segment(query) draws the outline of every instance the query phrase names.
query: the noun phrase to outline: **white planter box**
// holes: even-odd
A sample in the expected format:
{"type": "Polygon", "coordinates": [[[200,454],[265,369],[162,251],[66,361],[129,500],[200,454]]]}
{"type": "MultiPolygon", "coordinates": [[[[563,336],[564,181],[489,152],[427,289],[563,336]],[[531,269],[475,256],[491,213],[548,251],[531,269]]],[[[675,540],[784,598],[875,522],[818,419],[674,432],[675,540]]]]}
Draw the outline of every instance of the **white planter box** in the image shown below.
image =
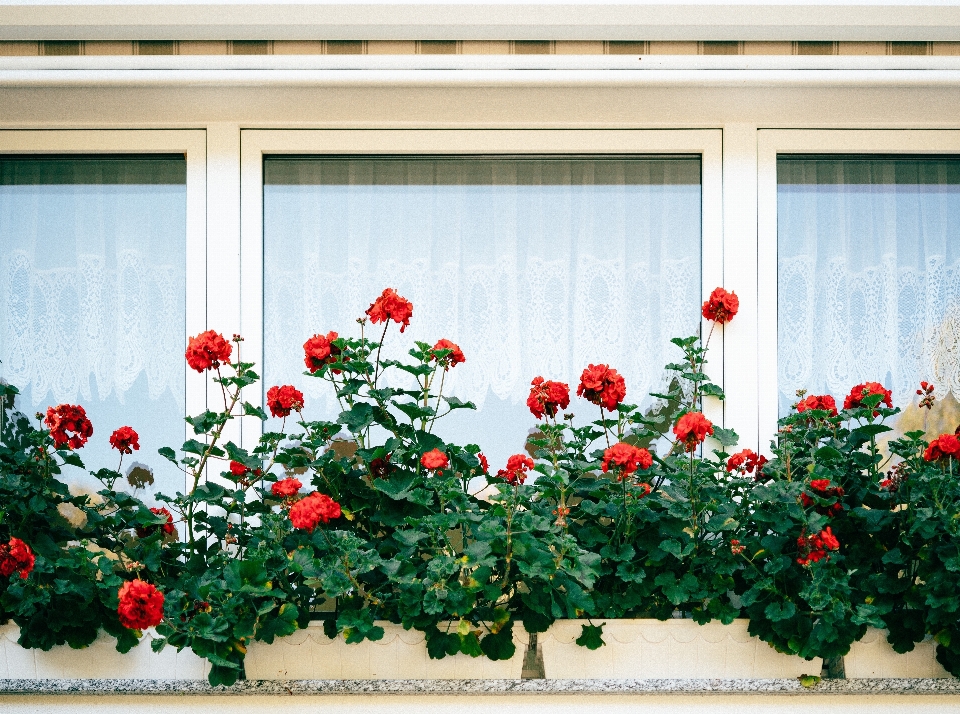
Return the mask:
{"type": "Polygon", "coordinates": [[[689,619],[653,620],[597,620],[593,624],[605,623],[603,630],[604,647],[592,651],[576,644],[584,620],[557,621],[546,633],[537,636],[541,645],[546,679],[754,678],[793,678],[803,675],[820,675],[822,666],[821,658],[808,661],[798,657],[779,653],[767,644],[747,634],[748,620],[737,620],[729,625],[711,623],[701,626],[689,619]]]}
{"type": "Polygon", "coordinates": [[[17,643],[19,628],[12,623],[0,627],[0,679],[146,679],[169,680],[205,680],[209,669],[209,664],[186,649],[178,653],[175,648],[167,646],[159,654],[151,650],[152,633],[148,630],[138,645],[125,655],[116,651],[114,638],[103,634],[87,648],[75,649],[65,646],[56,646],[48,651],[21,648],[17,643]]]}
{"type": "Polygon", "coordinates": [[[936,643],[929,637],[917,644],[911,652],[903,654],[896,653],[887,640],[885,631],[870,627],[864,637],[852,645],[849,653],[844,658],[845,677],[849,679],[866,678],[948,678],[952,676],[937,662],[935,652],[936,643]]]}
{"type": "Polygon", "coordinates": [[[314,622],[306,629],[277,640],[271,646],[256,641],[250,645],[245,659],[246,677],[252,679],[520,679],[528,635],[519,622],[514,624],[514,639],[517,649],[511,660],[493,661],[484,656],[474,658],[461,653],[438,660],[429,658],[422,633],[387,622],[379,622],[386,632],[380,641],[346,644],[341,635],[332,641],[325,635],[320,622],[314,622]]]}

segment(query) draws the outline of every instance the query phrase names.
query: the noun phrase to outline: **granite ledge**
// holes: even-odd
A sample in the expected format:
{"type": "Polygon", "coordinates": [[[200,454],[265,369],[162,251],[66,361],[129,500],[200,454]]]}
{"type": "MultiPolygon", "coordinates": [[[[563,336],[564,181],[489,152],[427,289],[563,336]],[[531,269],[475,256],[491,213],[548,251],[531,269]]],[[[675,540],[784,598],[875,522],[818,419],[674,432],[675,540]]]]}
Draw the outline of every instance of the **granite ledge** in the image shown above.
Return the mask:
{"type": "Polygon", "coordinates": [[[588,694],[592,695],[653,694],[731,694],[816,696],[823,695],[960,695],[960,679],[826,679],[807,689],[794,679],[664,679],[552,680],[540,679],[504,680],[247,680],[230,687],[213,687],[201,680],[0,679],[0,695],[146,695],[191,696],[356,695],[513,695],[588,694]]]}

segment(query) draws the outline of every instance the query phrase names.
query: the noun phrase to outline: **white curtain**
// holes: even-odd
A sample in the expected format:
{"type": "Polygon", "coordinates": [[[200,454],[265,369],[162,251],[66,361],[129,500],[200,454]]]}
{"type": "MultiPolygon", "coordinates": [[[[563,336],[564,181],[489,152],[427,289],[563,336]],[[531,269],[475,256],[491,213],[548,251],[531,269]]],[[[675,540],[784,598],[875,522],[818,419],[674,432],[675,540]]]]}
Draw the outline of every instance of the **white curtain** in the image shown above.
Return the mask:
{"type": "MultiPolygon", "coordinates": [[[[693,333],[699,325],[701,206],[699,158],[580,159],[437,158],[407,159],[268,158],[265,162],[265,386],[292,382],[304,391],[311,416],[328,418],[337,412],[327,384],[305,376],[301,344],[314,333],[358,334],[356,320],[385,287],[393,287],[415,304],[411,326],[402,337],[392,329],[385,350],[395,355],[414,338],[431,343],[443,337],[459,344],[468,360],[450,372],[444,392],[477,403],[478,413],[456,412],[437,430],[446,438],[482,446],[496,468],[522,447],[533,419],[524,405],[533,376],[564,380],[574,389],[587,363],[607,362],[626,377],[628,402],[648,403],[647,392],[663,385],[663,364],[679,357],[669,338],[693,333]]],[[[597,418],[596,407],[575,398],[570,409],[587,418],[597,418]]]]}
{"type": "Polygon", "coordinates": [[[960,396],[960,161],[949,159],[902,158],[853,159],[781,157],[778,162],[778,354],[780,413],[784,413],[796,399],[796,389],[843,398],[857,382],[878,381],[894,392],[895,405],[904,406],[913,399],[920,379],[935,382],[941,397],[948,390],[960,396]]]}
{"type": "Polygon", "coordinates": [[[80,453],[89,468],[116,467],[118,454],[109,448],[108,437],[118,426],[129,425],[139,432],[141,448],[124,462],[136,460],[156,470],[157,487],[169,493],[184,486],[177,470],[164,468],[156,452],[160,446],[177,446],[183,441],[184,379],[186,198],[185,161],[182,157],[142,158],[34,158],[0,157],[0,361],[0,377],[22,390],[19,408],[28,415],[59,403],[83,404],[94,425],[94,436],[80,453]]]}

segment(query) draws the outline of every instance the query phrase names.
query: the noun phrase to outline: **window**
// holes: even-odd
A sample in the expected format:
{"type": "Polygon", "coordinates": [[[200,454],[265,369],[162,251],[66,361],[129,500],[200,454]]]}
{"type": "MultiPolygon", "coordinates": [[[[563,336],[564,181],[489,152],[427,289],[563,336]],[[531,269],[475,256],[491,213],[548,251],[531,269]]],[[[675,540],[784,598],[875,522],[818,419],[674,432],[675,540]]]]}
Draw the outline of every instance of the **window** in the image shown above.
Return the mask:
{"type": "MultiPolygon", "coordinates": [[[[60,403],[82,404],[94,426],[94,434],[79,454],[91,468],[116,467],[119,455],[110,449],[108,437],[118,426],[132,425],[140,435],[140,450],[124,459],[123,473],[138,465],[151,472],[155,481],[146,492],[182,490],[182,475],[156,454],[160,446],[177,446],[183,441],[187,393],[183,349],[187,326],[187,257],[196,240],[188,241],[188,223],[195,224],[188,212],[188,161],[183,154],[0,154],[0,376],[20,389],[19,409],[29,416],[60,403]]],[[[65,477],[90,489],[97,483],[72,466],[65,477]]]]}
{"type": "Polygon", "coordinates": [[[388,335],[387,350],[416,339],[431,343],[443,337],[458,343],[468,358],[448,375],[444,393],[475,402],[477,412],[461,412],[438,427],[445,439],[479,443],[495,466],[523,448],[526,431],[534,422],[525,405],[531,379],[538,375],[575,384],[588,363],[608,362],[626,376],[629,400],[647,403],[647,392],[663,387],[663,364],[674,359],[670,337],[696,332],[702,291],[701,262],[705,198],[701,178],[705,164],[701,154],[448,154],[304,155],[302,149],[293,155],[262,151],[263,350],[265,386],[291,382],[306,393],[310,418],[330,418],[338,408],[325,383],[305,377],[301,346],[311,335],[331,330],[354,333],[356,319],[385,287],[394,287],[415,303],[414,321],[404,335],[388,335]]]}
{"type": "Polygon", "coordinates": [[[960,394],[960,363],[956,346],[960,330],[960,136],[952,131],[834,131],[768,130],[759,132],[759,250],[761,434],[772,435],[777,416],[786,413],[797,400],[796,390],[831,394],[840,402],[854,385],[867,381],[879,382],[892,391],[895,405],[905,407],[913,401],[920,379],[936,382],[939,397],[960,394]]]}

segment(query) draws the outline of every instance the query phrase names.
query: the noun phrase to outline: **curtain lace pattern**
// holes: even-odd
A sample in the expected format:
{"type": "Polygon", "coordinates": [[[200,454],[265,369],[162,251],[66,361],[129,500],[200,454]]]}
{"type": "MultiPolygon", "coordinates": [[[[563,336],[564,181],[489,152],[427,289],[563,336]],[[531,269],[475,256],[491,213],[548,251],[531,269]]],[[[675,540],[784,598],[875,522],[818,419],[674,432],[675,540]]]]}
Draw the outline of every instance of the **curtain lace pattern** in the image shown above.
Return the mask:
{"type": "MultiPolygon", "coordinates": [[[[109,453],[108,435],[119,426],[131,425],[139,432],[142,448],[135,457],[157,467],[156,448],[178,444],[183,440],[184,390],[186,199],[184,158],[0,158],[0,377],[21,389],[20,409],[28,414],[58,403],[82,403],[94,424],[94,436],[84,449],[81,457],[92,466],[116,465],[116,452],[109,453]]],[[[181,482],[173,481],[164,489],[181,488],[181,482]]]]}
{"type": "Polygon", "coordinates": [[[785,159],[778,162],[778,373],[781,414],[790,409],[799,388],[843,398],[856,383],[876,380],[893,391],[895,403],[904,406],[912,401],[920,380],[934,381],[941,395],[960,392],[960,161],[923,159],[785,159]]]}
{"type": "MultiPolygon", "coordinates": [[[[301,344],[314,333],[358,334],[357,320],[385,287],[393,287],[415,304],[412,323],[403,335],[389,329],[384,351],[397,355],[415,339],[433,344],[442,337],[458,343],[468,359],[446,375],[444,393],[474,402],[479,410],[471,416],[461,412],[441,434],[461,442],[480,443],[494,464],[521,449],[528,429],[535,423],[524,405],[533,376],[566,381],[575,389],[580,373],[590,363],[608,362],[625,376],[629,400],[647,404],[646,393],[664,386],[663,364],[676,358],[668,339],[696,331],[700,296],[700,206],[699,161],[690,159],[594,160],[489,160],[267,159],[265,173],[265,384],[294,383],[306,393],[309,414],[318,419],[335,416],[337,405],[328,384],[305,376],[301,344]]],[[[574,400],[570,407],[594,418],[590,405],[574,400]]],[[[367,337],[379,341],[381,326],[366,325],[367,337]]]]}

